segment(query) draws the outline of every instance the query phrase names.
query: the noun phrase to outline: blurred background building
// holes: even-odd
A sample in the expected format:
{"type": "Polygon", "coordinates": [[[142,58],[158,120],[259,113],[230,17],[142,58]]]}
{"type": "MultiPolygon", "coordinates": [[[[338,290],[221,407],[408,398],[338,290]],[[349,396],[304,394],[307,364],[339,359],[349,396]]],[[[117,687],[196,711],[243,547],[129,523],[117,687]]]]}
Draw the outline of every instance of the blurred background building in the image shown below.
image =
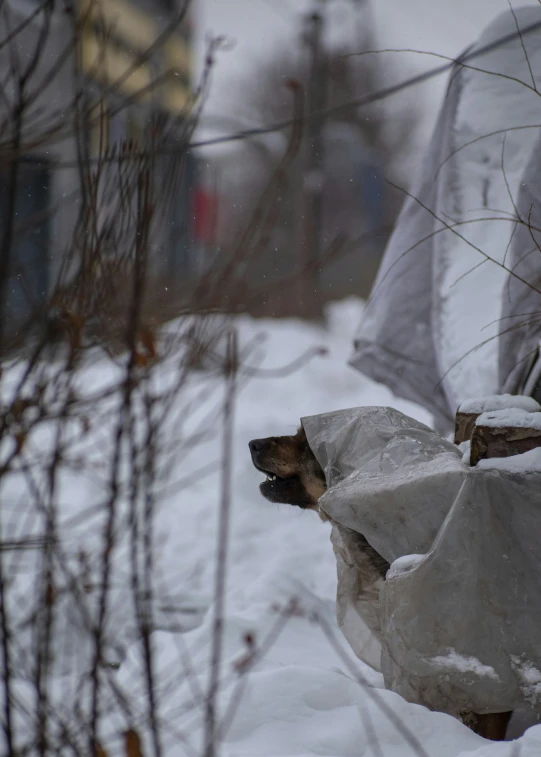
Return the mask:
{"type": "MultiPolygon", "coordinates": [[[[192,91],[192,12],[180,13],[184,4],[169,0],[64,0],[51,3],[52,13],[45,13],[43,0],[11,0],[5,3],[0,18],[0,39],[11,40],[0,47],[0,66],[4,79],[4,111],[1,127],[4,145],[17,142],[20,156],[14,178],[8,153],[0,186],[0,236],[10,232],[14,238],[11,252],[6,314],[15,323],[47,297],[65,260],[85,197],[84,167],[90,169],[100,158],[111,175],[118,169],[118,156],[127,151],[144,151],[153,136],[151,130],[163,125],[168,142],[160,144],[163,154],[153,181],[163,184],[169,163],[174,160],[176,135],[181,135],[192,91]],[[13,115],[18,96],[18,82],[21,72],[25,78],[26,94],[23,122],[17,135],[13,115]],[[7,229],[6,218],[15,218],[15,229],[7,229]]],[[[164,187],[163,202],[152,238],[154,274],[178,279],[188,276],[194,264],[194,206],[196,202],[197,167],[195,158],[188,155],[174,187],[164,187]]],[[[105,189],[98,224],[105,239],[108,227],[118,219],[109,215],[105,189]]]]}

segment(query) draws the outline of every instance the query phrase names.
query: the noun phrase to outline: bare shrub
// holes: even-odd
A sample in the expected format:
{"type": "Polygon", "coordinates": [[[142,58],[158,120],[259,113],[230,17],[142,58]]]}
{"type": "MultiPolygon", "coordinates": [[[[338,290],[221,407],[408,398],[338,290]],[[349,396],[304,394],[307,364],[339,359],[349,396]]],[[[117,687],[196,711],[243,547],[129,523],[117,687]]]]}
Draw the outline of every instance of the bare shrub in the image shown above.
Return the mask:
{"type": "MultiPolygon", "coordinates": [[[[216,269],[192,286],[169,280],[159,260],[161,232],[168,222],[167,208],[182,177],[215,45],[211,43],[201,86],[179,117],[151,116],[146,131],[135,138],[111,144],[105,118],[117,117],[145,97],[155,97],[161,82],[156,78],[121,100],[110,83],[90,85],[80,67],[79,44],[91,18],[104,57],[111,28],[88,7],[81,15],[59,3],[45,2],[22,21],[3,4],[1,54],[4,74],[0,150],[3,178],[0,286],[1,357],[0,486],[3,495],[0,523],[0,717],[6,754],[98,754],[125,734],[127,753],[139,754],[139,735],[159,756],[163,730],[157,698],[160,688],[153,665],[152,632],[165,622],[174,624],[182,612],[158,580],[160,564],[155,522],[161,491],[171,476],[176,456],[212,434],[208,418],[196,416],[204,389],[197,372],[206,355],[206,375],[219,378],[207,391],[219,417],[224,407],[219,392],[221,377],[234,374],[237,358],[217,349],[232,329],[227,319],[211,313],[220,309],[221,290],[214,280],[216,269]],[[22,215],[20,197],[45,176],[58,183],[70,176],[71,195],[37,210],[32,206],[22,215]],[[123,691],[114,676],[130,642],[138,642],[144,662],[138,691],[123,691]],[[55,261],[46,269],[55,280],[35,281],[36,266],[44,260],[39,238],[45,222],[55,230],[55,261]],[[175,324],[160,333],[156,327],[175,316],[175,324]],[[24,243],[36,236],[35,246],[24,243]]],[[[184,17],[181,12],[123,76],[131,75],[169,42],[184,17]]],[[[175,75],[170,69],[158,79],[175,75]]]]}
{"type": "MultiPolygon", "coordinates": [[[[195,747],[162,707],[182,686],[195,686],[190,708],[205,714],[206,755],[214,754],[219,740],[216,700],[222,677],[220,650],[223,627],[224,568],[228,536],[231,464],[229,458],[236,387],[258,370],[250,361],[254,345],[238,347],[231,315],[263,291],[248,280],[247,272],[266,244],[276,215],[276,199],[299,144],[303,101],[296,89],[290,102],[297,122],[284,155],[262,193],[253,216],[225,258],[215,260],[195,277],[172,277],[167,267],[170,209],[190,159],[190,140],[199,114],[218,42],[211,42],[201,83],[178,116],[148,111],[147,128],[129,139],[111,140],[111,121],[156,98],[175,70],[161,70],[128,97],[118,97],[119,81],[101,80],[99,67],[114,29],[92,1],[81,14],[65,4],[45,2],[22,19],[3,4],[0,46],[4,95],[0,112],[0,164],[3,175],[0,228],[0,493],[0,725],[6,754],[50,754],[163,753],[166,739],[193,753],[195,747]],[[197,692],[189,658],[181,654],[171,675],[157,670],[153,635],[160,630],[184,630],[202,614],[187,599],[164,578],[159,516],[177,494],[210,473],[221,469],[220,527],[216,555],[215,619],[212,646],[212,677],[206,692],[197,692]],[[222,456],[197,471],[182,463],[194,448],[213,438],[223,426],[222,456]],[[81,68],[80,43],[91,20],[98,48],[92,84],[81,68]],[[116,675],[129,649],[136,650],[140,664],[128,688],[116,675]],[[56,183],[52,201],[33,203],[41,183],[56,183]],[[55,244],[44,252],[42,236],[46,227],[55,244]],[[46,260],[47,281],[35,276],[46,260]]],[[[161,53],[184,19],[181,11],[120,77],[124,80],[161,53]]]]}
{"type": "MultiPolygon", "coordinates": [[[[163,68],[128,97],[118,98],[117,82],[100,81],[98,54],[92,88],[80,67],[79,44],[91,17],[99,51],[104,55],[113,28],[93,13],[92,1],[80,16],[70,5],[46,1],[21,20],[0,4],[3,95],[0,111],[0,165],[3,175],[0,244],[0,722],[6,754],[161,755],[171,742],[187,754],[215,755],[223,730],[234,716],[246,676],[299,609],[295,601],[280,610],[266,640],[246,639],[246,655],[232,675],[240,677],[230,706],[219,719],[216,700],[226,675],[220,665],[231,481],[230,453],[236,392],[258,369],[251,361],[254,345],[238,345],[232,315],[277,289],[295,284],[308,268],[287,272],[272,284],[252,278],[260,256],[273,247],[273,234],[303,131],[303,89],[295,85],[290,100],[294,125],[250,216],[224,256],[216,259],[195,278],[173,280],[164,261],[169,237],[168,210],[189,162],[191,137],[203,101],[217,43],[211,43],[201,83],[179,117],[150,113],[144,133],[112,143],[108,123],[149,97],[151,102],[175,71],[163,68]],[[173,584],[163,578],[161,515],[176,495],[216,469],[221,472],[216,560],[210,682],[202,687],[182,647],[172,670],[158,670],[155,638],[159,630],[184,631],[202,615],[182,594],[185,566],[181,566],[173,584]],[[180,715],[201,714],[204,722],[204,744],[196,745],[165,706],[182,688],[192,694],[180,715]],[[63,188],[45,208],[30,206],[21,214],[20,193],[46,179],[63,188]],[[189,452],[216,436],[217,428],[222,432],[221,454],[201,469],[191,470],[189,452]],[[33,277],[43,256],[40,237],[49,223],[56,253],[46,282],[33,277]],[[127,661],[128,651],[138,660],[128,686],[117,674],[127,661]],[[36,240],[35,247],[22,245],[29,237],[36,240]]],[[[160,53],[184,18],[182,11],[119,78],[128,77],[160,53]]],[[[346,247],[339,237],[328,245],[328,258],[336,256],[346,247]]],[[[311,356],[301,354],[291,370],[311,356]]]]}

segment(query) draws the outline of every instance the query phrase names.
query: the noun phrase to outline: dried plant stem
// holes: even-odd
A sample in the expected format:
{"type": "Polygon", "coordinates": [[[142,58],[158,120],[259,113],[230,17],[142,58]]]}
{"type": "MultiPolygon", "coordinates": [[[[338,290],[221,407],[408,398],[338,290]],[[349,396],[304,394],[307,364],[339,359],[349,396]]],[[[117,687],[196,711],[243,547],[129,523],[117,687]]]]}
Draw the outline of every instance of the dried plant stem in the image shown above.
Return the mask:
{"type": "Polygon", "coordinates": [[[224,626],[226,578],[231,510],[231,488],[234,411],[238,354],[236,332],[232,330],[228,336],[226,364],[226,381],[223,420],[222,462],[221,471],[221,497],[219,513],[215,576],[214,605],[214,614],[212,630],[210,675],[205,707],[204,757],[215,757],[217,746],[217,736],[219,723],[217,709],[222,651],[222,642],[224,626]]]}

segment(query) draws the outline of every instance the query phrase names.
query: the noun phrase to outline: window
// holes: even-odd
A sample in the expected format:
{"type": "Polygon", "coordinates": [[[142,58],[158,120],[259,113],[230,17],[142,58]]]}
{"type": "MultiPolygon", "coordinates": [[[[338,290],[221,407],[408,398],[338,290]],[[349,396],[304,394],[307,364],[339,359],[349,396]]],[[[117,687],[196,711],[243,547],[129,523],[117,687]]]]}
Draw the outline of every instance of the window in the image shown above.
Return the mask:
{"type": "Polygon", "coordinates": [[[0,239],[6,223],[13,223],[13,239],[9,253],[10,257],[9,284],[7,288],[5,314],[8,333],[14,330],[22,324],[47,297],[49,285],[49,264],[50,243],[49,216],[50,168],[46,162],[35,158],[24,158],[20,161],[18,180],[15,192],[15,205],[13,217],[9,219],[9,169],[0,172],[0,239]]]}

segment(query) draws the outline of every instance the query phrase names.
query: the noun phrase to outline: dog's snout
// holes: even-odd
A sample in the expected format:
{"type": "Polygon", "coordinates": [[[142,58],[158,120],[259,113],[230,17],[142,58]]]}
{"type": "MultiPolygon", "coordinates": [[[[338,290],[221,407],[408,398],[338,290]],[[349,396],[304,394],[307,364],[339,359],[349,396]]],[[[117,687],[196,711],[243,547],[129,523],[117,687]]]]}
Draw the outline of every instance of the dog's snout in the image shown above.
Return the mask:
{"type": "Polygon", "coordinates": [[[264,448],[265,444],[265,440],[263,439],[256,439],[249,442],[249,446],[251,453],[255,453],[259,452],[264,448]]]}

